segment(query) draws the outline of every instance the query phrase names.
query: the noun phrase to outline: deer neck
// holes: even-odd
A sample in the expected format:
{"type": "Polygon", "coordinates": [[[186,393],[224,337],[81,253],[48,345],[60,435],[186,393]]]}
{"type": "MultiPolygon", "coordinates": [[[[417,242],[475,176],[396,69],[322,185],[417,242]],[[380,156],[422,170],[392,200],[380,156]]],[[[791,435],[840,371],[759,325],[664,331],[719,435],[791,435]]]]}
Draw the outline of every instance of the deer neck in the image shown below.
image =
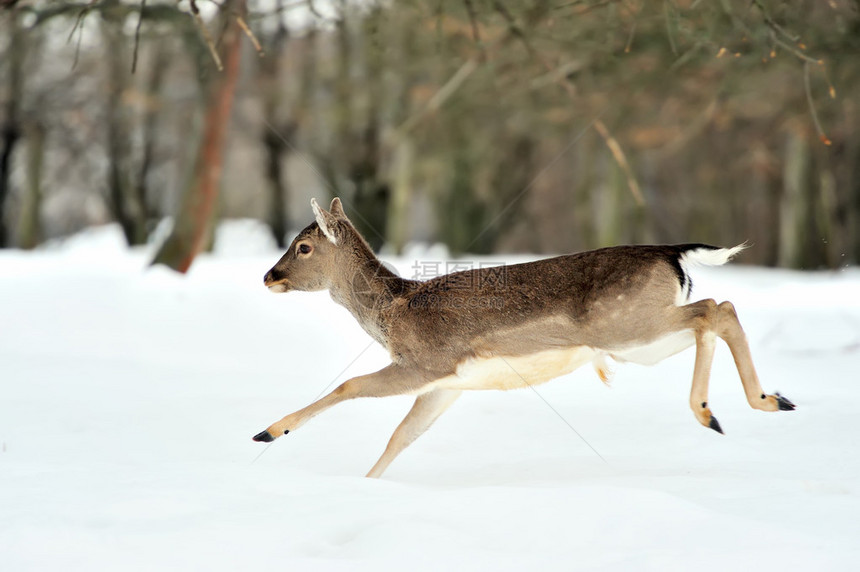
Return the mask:
{"type": "Polygon", "coordinates": [[[392,305],[397,297],[407,289],[409,281],[404,280],[385,267],[371,252],[368,256],[357,256],[342,266],[346,271],[340,273],[329,288],[332,299],[350,311],[365,331],[383,346],[388,348],[388,329],[386,321],[386,312],[392,305]]]}

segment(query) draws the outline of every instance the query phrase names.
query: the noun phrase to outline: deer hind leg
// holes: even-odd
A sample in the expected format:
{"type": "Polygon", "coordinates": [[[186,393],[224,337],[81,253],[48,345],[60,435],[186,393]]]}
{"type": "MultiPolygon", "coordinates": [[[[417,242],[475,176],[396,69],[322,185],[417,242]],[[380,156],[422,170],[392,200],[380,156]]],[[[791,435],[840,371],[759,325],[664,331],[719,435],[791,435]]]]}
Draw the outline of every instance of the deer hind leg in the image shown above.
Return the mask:
{"type": "Polygon", "coordinates": [[[703,425],[723,434],[722,429],[708,406],[708,388],[711,369],[714,355],[716,338],[717,307],[715,302],[709,299],[698,302],[689,306],[695,308],[697,315],[694,319],[694,330],[696,342],[696,353],[692,385],[690,397],[690,406],[697,420],[703,425]]]}
{"type": "Polygon", "coordinates": [[[428,429],[462,393],[460,390],[437,389],[418,396],[412,408],[391,436],[386,448],[382,455],[366,476],[372,478],[379,478],[394,459],[407,447],[428,429]]]}
{"type": "Polygon", "coordinates": [[[794,410],[795,406],[792,402],[778,393],[771,395],[766,395],[762,390],[752,359],[751,354],[745,333],[740,324],[734,306],[729,302],[723,302],[717,307],[718,319],[718,326],[717,333],[729,346],[741,379],[748,402],[752,408],[765,411],[794,410]]]}
{"type": "Polygon", "coordinates": [[[346,381],[324,397],[302,409],[288,415],[253,437],[253,441],[270,442],[279,437],[296,429],[318,414],[343,401],[360,397],[381,397],[393,395],[413,393],[419,390],[423,383],[419,376],[412,372],[396,365],[392,364],[379,371],[371,374],[356,377],[346,381]]]}

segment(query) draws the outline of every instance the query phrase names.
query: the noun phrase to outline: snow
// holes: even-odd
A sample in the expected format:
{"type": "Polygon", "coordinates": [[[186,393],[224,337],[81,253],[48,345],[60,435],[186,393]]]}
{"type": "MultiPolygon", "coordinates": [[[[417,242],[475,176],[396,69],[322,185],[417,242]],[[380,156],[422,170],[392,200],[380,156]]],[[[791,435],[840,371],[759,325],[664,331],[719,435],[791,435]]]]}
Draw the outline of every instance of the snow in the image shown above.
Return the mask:
{"type": "MultiPolygon", "coordinates": [[[[326,293],[273,295],[262,286],[262,275],[281,256],[258,226],[246,221],[221,229],[214,254],[201,257],[186,277],[147,265],[152,249],[126,250],[116,226],[98,228],[31,253],[0,251],[0,569],[5,570],[249,570],[279,568],[306,570],[525,570],[854,570],[860,553],[860,457],[855,402],[860,402],[860,270],[806,273],[732,266],[694,270],[694,296],[733,300],[746,329],[765,389],[781,391],[799,406],[795,412],[763,413],[748,408],[728,350],[719,344],[711,382],[710,405],[727,434],[723,437],[698,425],[687,405],[694,353],[692,349],[652,367],[620,364],[608,390],[588,366],[534,390],[467,393],[378,480],[364,478],[412,401],[407,397],[352,401],[327,411],[297,431],[265,446],[249,437],[349,377],[385,366],[387,356],[326,293]]],[[[388,258],[406,276],[415,260],[388,258]]]]}

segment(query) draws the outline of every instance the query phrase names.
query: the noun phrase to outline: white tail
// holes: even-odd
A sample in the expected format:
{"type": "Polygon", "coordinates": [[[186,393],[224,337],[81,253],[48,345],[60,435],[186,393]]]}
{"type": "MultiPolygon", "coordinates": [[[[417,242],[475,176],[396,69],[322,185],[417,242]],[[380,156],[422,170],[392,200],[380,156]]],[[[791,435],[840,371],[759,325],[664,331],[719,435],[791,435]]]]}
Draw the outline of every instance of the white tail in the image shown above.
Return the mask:
{"type": "Polygon", "coordinates": [[[702,246],[689,250],[681,254],[680,262],[686,268],[702,265],[707,266],[718,266],[726,264],[738,254],[749,247],[744,243],[731,248],[717,248],[702,246]]]}
{"type": "Polygon", "coordinates": [[[619,246],[506,267],[458,272],[423,282],[402,279],[384,267],[348,220],[338,199],[333,200],[328,212],[312,201],[316,221],[300,232],[284,255],[265,276],[264,284],[275,292],[328,289],[334,300],[349,309],[365,330],[390,352],[392,363],[378,372],[352,378],[321,399],[281,419],[253,438],[266,443],[294,430],[324,410],[347,399],[405,394],[416,395],[414,406],[393,434],[384,453],[367,475],[378,478],[399,453],[428,428],[453,403],[463,390],[523,388],[548,381],[591,362],[602,381],[608,383],[611,373],[605,358],[651,364],[695,344],[697,350],[689,405],[700,424],[723,433],[707,402],[709,377],[717,336],[726,341],[733,355],[750,406],[767,411],[795,409],[793,403],[778,394],[767,395],[761,389],[745,335],[731,303],[709,299],[686,304],[692,285],[688,270],[695,264],[722,265],[746,247],[720,248],[699,244],[652,246],[619,246]]]}
{"type": "Polygon", "coordinates": [[[683,252],[680,256],[679,261],[684,277],[681,281],[681,290],[679,294],[678,304],[688,301],[692,291],[692,280],[690,277],[690,269],[699,266],[718,266],[723,265],[730,261],[734,256],[749,247],[744,243],[731,248],[720,248],[707,245],[690,245],[690,249],[683,252]]]}

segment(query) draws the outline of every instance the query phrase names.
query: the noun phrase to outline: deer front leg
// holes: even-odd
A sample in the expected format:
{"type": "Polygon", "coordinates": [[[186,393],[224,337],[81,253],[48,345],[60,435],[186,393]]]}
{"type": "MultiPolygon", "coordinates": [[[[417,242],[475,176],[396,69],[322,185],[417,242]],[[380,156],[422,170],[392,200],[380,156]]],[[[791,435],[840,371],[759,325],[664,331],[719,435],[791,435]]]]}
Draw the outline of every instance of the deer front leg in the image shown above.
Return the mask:
{"type": "Polygon", "coordinates": [[[438,418],[461,394],[461,390],[453,390],[438,389],[418,396],[412,408],[394,432],[383,454],[366,476],[372,478],[379,478],[394,459],[407,447],[429,428],[438,418]]]}
{"type": "Polygon", "coordinates": [[[306,407],[288,415],[253,437],[253,441],[264,442],[270,442],[284,434],[295,430],[313,417],[332,406],[346,400],[361,397],[383,397],[393,395],[413,393],[421,387],[422,381],[419,375],[412,371],[392,363],[378,372],[349,379],[327,395],[306,407]]]}

